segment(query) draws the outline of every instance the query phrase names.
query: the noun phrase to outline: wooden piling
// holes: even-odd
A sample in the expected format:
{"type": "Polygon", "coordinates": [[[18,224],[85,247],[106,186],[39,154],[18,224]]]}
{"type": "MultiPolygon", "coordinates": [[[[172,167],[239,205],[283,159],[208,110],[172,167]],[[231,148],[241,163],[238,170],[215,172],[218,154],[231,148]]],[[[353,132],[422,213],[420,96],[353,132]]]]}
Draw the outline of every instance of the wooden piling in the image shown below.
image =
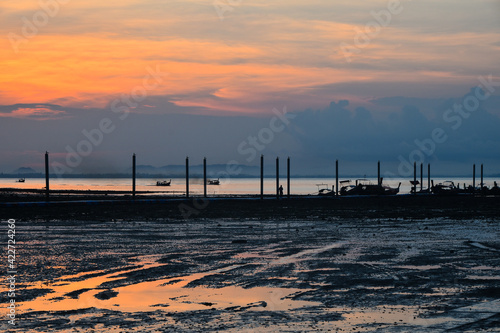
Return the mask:
{"type": "Polygon", "coordinates": [[[136,155],[135,153],[133,154],[132,163],[133,163],[132,170],[132,196],[135,200],[136,192],[136,155]]]}
{"type": "Polygon", "coordinates": [[[481,164],[481,192],[479,193],[483,194],[484,190],[484,184],[483,179],[484,181],[483,174],[483,164],[481,164]]]}
{"type": "Polygon", "coordinates": [[[276,196],[278,200],[279,198],[279,157],[277,157],[276,160],[276,196]]]}
{"type": "Polygon", "coordinates": [[[416,162],[414,162],[414,177],[413,190],[413,194],[416,194],[416,179],[417,175],[416,166],[416,162]]]}
{"type": "Polygon", "coordinates": [[[476,166],[477,165],[473,164],[473,179],[472,192],[474,195],[475,191],[475,183],[476,177],[475,179],[476,175],[476,166]]]}
{"type": "Polygon", "coordinates": [[[204,177],[203,175],[204,183],[204,196],[206,199],[207,195],[207,165],[206,156],[203,160],[203,171],[204,177]]]}
{"type": "Polygon", "coordinates": [[[46,189],[46,199],[49,200],[49,190],[50,192],[49,185],[49,154],[47,151],[45,154],[45,171],[46,189]]]}
{"type": "Polygon", "coordinates": [[[339,167],[338,158],[336,161],[336,184],[335,191],[337,197],[339,194],[339,167]]]}
{"type": "Polygon", "coordinates": [[[431,187],[431,183],[430,168],[430,162],[428,165],[427,175],[428,177],[428,189],[430,193],[431,187]]]}
{"type": "Polygon", "coordinates": [[[420,168],[420,190],[423,191],[423,163],[421,163],[420,168]]]}
{"type": "Polygon", "coordinates": [[[261,155],[261,161],[260,159],[261,168],[260,166],[261,171],[260,176],[260,196],[262,200],[264,197],[264,157],[265,156],[261,155]]]}
{"type": "Polygon", "coordinates": [[[290,157],[288,157],[287,160],[287,198],[290,198],[290,157]]]}
{"type": "Polygon", "coordinates": [[[186,157],[185,165],[186,177],[186,198],[189,198],[189,157],[186,157]]]}
{"type": "Polygon", "coordinates": [[[380,166],[380,161],[378,161],[377,170],[377,181],[378,185],[381,185],[381,181],[380,166]]]}

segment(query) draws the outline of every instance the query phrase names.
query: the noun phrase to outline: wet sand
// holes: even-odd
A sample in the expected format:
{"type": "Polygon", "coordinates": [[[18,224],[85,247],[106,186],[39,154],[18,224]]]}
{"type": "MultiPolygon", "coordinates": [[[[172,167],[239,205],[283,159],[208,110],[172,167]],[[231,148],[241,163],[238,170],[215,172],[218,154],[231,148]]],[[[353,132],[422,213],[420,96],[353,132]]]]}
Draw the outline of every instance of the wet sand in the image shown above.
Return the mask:
{"type": "MultiPolygon", "coordinates": [[[[164,201],[147,197],[143,201],[89,202],[0,206],[1,218],[17,218],[16,231],[19,293],[15,300],[19,305],[15,331],[128,332],[256,332],[335,331],[432,332],[449,330],[455,332],[496,331],[500,330],[500,242],[497,198],[442,198],[438,200],[398,198],[350,198],[346,200],[297,198],[286,200],[213,199],[207,202],[180,199],[164,201]],[[179,210],[182,203],[198,210],[185,220],[179,210]]],[[[0,325],[1,330],[12,329],[5,320],[0,325]]]]}

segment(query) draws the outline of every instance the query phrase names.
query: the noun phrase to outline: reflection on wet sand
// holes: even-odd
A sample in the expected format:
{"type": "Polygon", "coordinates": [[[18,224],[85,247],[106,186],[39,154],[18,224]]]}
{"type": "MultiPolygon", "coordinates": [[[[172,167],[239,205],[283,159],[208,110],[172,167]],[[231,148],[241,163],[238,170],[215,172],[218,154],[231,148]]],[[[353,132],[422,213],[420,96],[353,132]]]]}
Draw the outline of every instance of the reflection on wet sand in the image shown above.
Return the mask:
{"type": "Polygon", "coordinates": [[[21,289],[26,301],[19,300],[19,332],[75,331],[138,332],[145,331],[228,332],[361,331],[424,332],[450,330],[467,325],[470,332],[482,327],[494,328],[499,307],[494,299],[498,293],[498,252],[490,250],[500,248],[496,232],[496,222],[478,223],[473,221],[437,220],[406,221],[400,220],[333,221],[327,218],[303,221],[268,221],[245,219],[204,220],[181,223],[164,219],[156,221],[69,222],[53,221],[49,228],[40,222],[27,223],[23,246],[26,264],[23,268],[23,278],[31,287],[21,289]],[[63,275],[66,268],[79,274],[63,275]],[[233,239],[245,239],[246,243],[232,243],[233,239]]]}
{"type": "Polygon", "coordinates": [[[53,291],[45,296],[21,304],[20,309],[25,312],[32,311],[59,311],[76,310],[91,307],[129,312],[146,312],[158,309],[167,309],[173,312],[202,310],[213,307],[219,309],[231,308],[235,309],[239,307],[243,309],[280,311],[320,304],[316,302],[291,300],[285,298],[303,290],[294,288],[255,287],[248,289],[237,286],[229,286],[221,288],[185,287],[190,283],[210,275],[219,274],[238,268],[244,265],[235,265],[207,272],[193,274],[186,276],[138,283],[115,288],[108,294],[113,295],[108,299],[99,299],[99,295],[103,292],[101,285],[107,282],[123,279],[122,274],[162,266],[168,266],[168,264],[161,264],[150,260],[157,256],[141,256],[138,264],[139,268],[124,270],[117,273],[105,274],[101,271],[89,272],[74,275],[64,276],[54,282],[47,285],[53,291]],[[80,281],[73,281],[85,275],[103,274],[80,281]]]}

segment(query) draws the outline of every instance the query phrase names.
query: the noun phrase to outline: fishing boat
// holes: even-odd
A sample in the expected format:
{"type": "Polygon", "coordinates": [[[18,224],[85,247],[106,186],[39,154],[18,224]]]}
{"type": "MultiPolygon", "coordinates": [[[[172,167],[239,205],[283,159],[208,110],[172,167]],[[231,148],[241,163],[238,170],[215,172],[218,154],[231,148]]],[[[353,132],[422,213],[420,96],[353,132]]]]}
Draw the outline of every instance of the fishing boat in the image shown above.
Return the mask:
{"type": "Polygon", "coordinates": [[[486,192],[487,194],[494,195],[500,195],[500,188],[497,183],[498,182],[494,181],[494,186],[487,191],[486,192]]]}
{"type": "Polygon", "coordinates": [[[15,182],[24,183],[25,182],[25,178],[20,178],[15,182]]]}
{"type": "Polygon", "coordinates": [[[437,184],[438,185],[433,185],[431,189],[433,194],[440,195],[456,195],[460,193],[461,191],[454,183],[453,181],[445,181],[445,182],[437,184]]]}
{"type": "Polygon", "coordinates": [[[340,190],[340,195],[346,196],[353,195],[394,195],[398,194],[401,184],[400,182],[397,188],[393,188],[382,184],[382,178],[380,184],[373,184],[366,179],[357,179],[355,185],[349,184],[351,181],[342,181],[341,183],[348,185],[343,185],[340,190]]]}
{"type": "Polygon", "coordinates": [[[322,196],[331,196],[335,195],[334,188],[334,186],[332,186],[331,190],[328,186],[328,184],[316,184],[317,188],[318,186],[318,191],[317,195],[322,196]]]}
{"type": "Polygon", "coordinates": [[[171,184],[171,180],[168,181],[164,180],[162,181],[158,181],[156,182],[156,186],[170,186],[171,184]]]}
{"type": "Polygon", "coordinates": [[[420,186],[420,181],[412,181],[414,180],[410,181],[411,187],[410,193],[413,194],[427,194],[431,193],[431,189],[427,188],[428,189],[424,189],[421,187],[423,189],[417,190],[419,184],[420,186]]]}
{"type": "Polygon", "coordinates": [[[210,179],[212,180],[208,180],[207,183],[209,185],[220,185],[220,180],[218,179],[210,179]]]}

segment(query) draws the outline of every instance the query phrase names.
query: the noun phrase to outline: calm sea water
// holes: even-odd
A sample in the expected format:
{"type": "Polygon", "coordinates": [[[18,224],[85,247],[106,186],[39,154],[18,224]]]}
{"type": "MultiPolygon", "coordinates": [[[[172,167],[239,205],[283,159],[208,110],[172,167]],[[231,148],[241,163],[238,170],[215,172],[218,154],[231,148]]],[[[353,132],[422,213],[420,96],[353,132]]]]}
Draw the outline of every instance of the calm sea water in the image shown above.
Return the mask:
{"type": "MultiPolygon", "coordinates": [[[[55,178],[50,180],[50,189],[55,190],[115,190],[130,191],[132,187],[132,182],[130,178],[87,178],[59,179],[55,178]]],[[[230,194],[239,195],[260,193],[260,178],[233,178],[231,179],[221,179],[221,185],[207,185],[207,192],[211,195],[230,194]]],[[[335,182],[335,178],[293,178],[290,187],[291,194],[317,194],[318,190],[327,187],[331,189],[335,182]]],[[[136,191],[153,191],[162,194],[168,193],[177,194],[185,193],[185,179],[173,179],[170,187],[162,187],[156,186],[156,181],[165,179],[149,178],[141,178],[136,180],[136,191]]],[[[0,188],[37,189],[45,188],[45,178],[29,178],[23,183],[19,183],[15,178],[0,178],[0,188]]],[[[411,188],[410,179],[384,179],[384,184],[395,187],[401,182],[400,194],[409,193],[411,188]]],[[[203,179],[190,179],[190,194],[203,194],[203,179]]],[[[470,178],[433,178],[435,184],[448,180],[452,180],[461,187],[465,184],[472,184],[472,177],[470,178]]],[[[264,194],[274,194],[276,190],[276,179],[267,177],[264,182],[264,194]]],[[[485,185],[491,187],[496,178],[484,178],[485,185]]],[[[284,193],[287,194],[287,178],[281,178],[280,183],[284,188],[284,193]]],[[[368,178],[373,184],[377,182],[377,178],[368,178]]],[[[424,177],[424,188],[427,188],[427,181],[424,177]]],[[[476,186],[479,186],[480,179],[476,178],[476,186]]]]}

